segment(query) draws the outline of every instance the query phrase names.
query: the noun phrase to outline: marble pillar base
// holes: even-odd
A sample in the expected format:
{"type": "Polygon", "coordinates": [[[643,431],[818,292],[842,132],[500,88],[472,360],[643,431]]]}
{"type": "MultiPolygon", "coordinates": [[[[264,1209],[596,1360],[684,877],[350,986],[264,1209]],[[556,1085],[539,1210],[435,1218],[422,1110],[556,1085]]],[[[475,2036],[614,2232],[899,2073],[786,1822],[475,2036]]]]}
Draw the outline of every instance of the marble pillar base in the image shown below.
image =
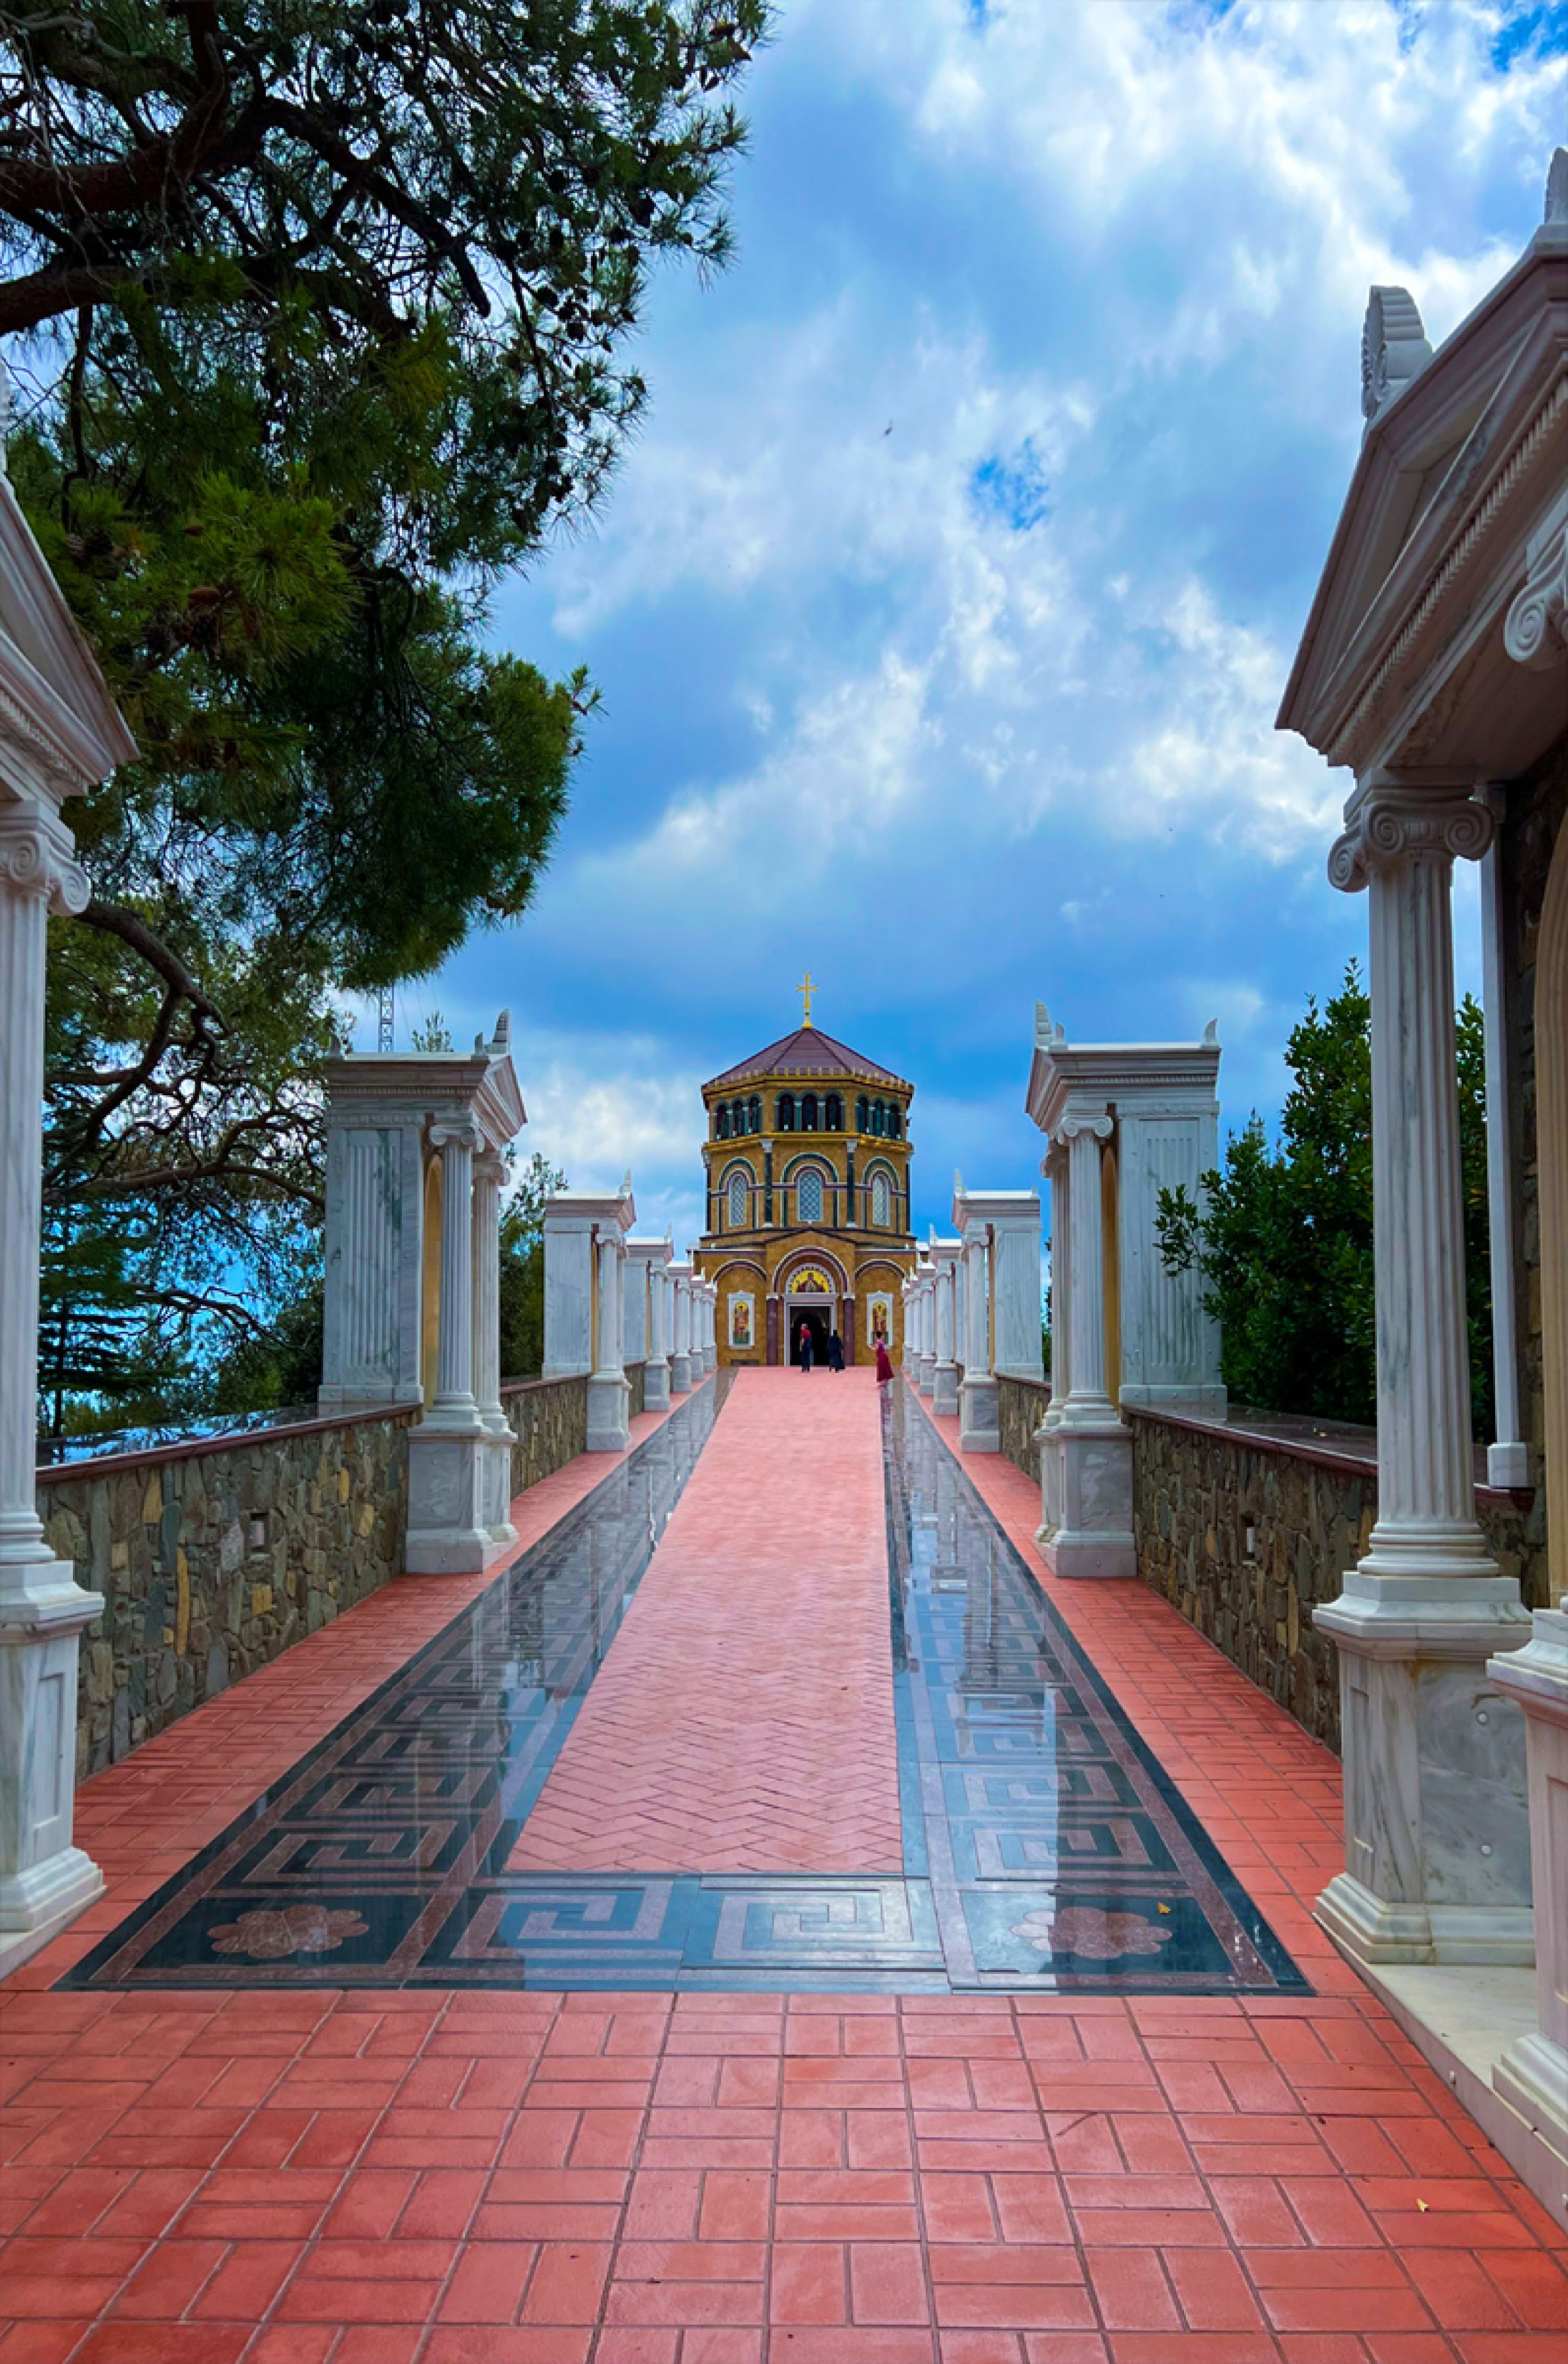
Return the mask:
{"type": "Polygon", "coordinates": [[[670,1386],[673,1393],[684,1393],[689,1391],[693,1384],[692,1358],[685,1353],[678,1353],[670,1357],[670,1386]]]}
{"type": "Polygon", "coordinates": [[[1530,1628],[1514,1579],[1486,1574],[1448,1575],[1406,1563],[1391,1575],[1364,1564],[1346,1575],[1340,1599],[1316,1611],[1315,1623],[1335,1640],[1340,1658],[1347,1866],[1318,1899],[1316,1917],[1348,1954],[1367,1963],[1520,1965],[1534,1959],[1523,1715],[1491,1688],[1484,1666],[1488,1654],[1528,1641],[1530,1628]]]}
{"type": "Polygon", "coordinates": [[[1538,2030],[1517,2040],[1504,2053],[1492,2069],[1494,2089],[1553,2150],[1562,2154],[1565,2180],[1568,2177],[1568,2051],[1538,2030]]]}
{"type": "Polygon", "coordinates": [[[629,1385],[623,1373],[593,1374],[588,1381],[585,1451],[592,1453],[618,1453],[626,1450],[629,1443],[629,1385]]]}
{"type": "MultiPolygon", "coordinates": [[[[1492,2071],[1495,2089],[1568,2163],[1568,1609],[1536,1610],[1527,1646],[1489,1663],[1486,1670],[1496,1689],[1517,1704],[1526,1721],[1529,1808],[1537,1935],[1536,2027],[1509,2044],[1492,2071]]],[[[1562,2208],[1568,2213],[1568,2169],[1565,2166],[1562,2208]]]]}
{"type": "Polygon", "coordinates": [[[933,1363],[931,1398],[933,1412],[940,1415],[956,1415],[959,1411],[959,1368],[956,1363],[939,1362],[933,1363]]]}
{"type": "Polygon", "coordinates": [[[7,1569],[8,1589],[0,1596],[0,1971],[12,1969],[50,1940],[104,1890],[102,1875],[88,1857],[72,1844],[78,1650],[81,1629],[103,1612],[103,1599],[77,1588],[72,1563],[50,1559],[28,1564],[24,1575],[7,1569]]]}
{"type": "Polygon", "coordinates": [[[486,1491],[487,1529],[494,1542],[504,1548],[515,1544],[518,1537],[510,1517],[513,1487],[514,1433],[503,1416],[486,1420],[490,1442],[485,1484],[486,1491]]]}
{"type": "Polygon", "coordinates": [[[497,1441],[476,1417],[473,1426],[460,1428],[428,1420],[410,1431],[408,1448],[409,1511],[403,1566],[412,1574],[476,1573],[488,1568],[508,1545],[492,1533],[497,1441]]]}
{"type": "Polygon", "coordinates": [[[959,1389],[960,1444],[962,1452],[985,1454],[1000,1452],[999,1401],[997,1383],[995,1377],[989,1373],[965,1377],[959,1389]]]}
{"type": "Polygon", "coordinates": [[[663,1411],[670,1408],[672,1390],[671,1365],[668,1359],[661,1357],[647,1362],[644,1366],[644,1409],[649,1411],[663,1411]]]}
{"type": "Polygon", "coordinates": [[[935,1356],[929,1354],[922,1354],[917,1359],[916,1376],[917,1391],[922,1396],[928,1398],[932,1396],[934,1388],[935,1356]]]}
{"type": "Polygon", "coordinates": [[[1069,1426],[1064,1420],[1043,1424],[1039,1434],[1043,1519],[1037,1541],[1051,1574],[1064,1578],[1126,1578],[1138,1574],[1133,1525],[1132,1437],[1128,1428],[1114,1419],[1096,1425],[1069,1426]]]}

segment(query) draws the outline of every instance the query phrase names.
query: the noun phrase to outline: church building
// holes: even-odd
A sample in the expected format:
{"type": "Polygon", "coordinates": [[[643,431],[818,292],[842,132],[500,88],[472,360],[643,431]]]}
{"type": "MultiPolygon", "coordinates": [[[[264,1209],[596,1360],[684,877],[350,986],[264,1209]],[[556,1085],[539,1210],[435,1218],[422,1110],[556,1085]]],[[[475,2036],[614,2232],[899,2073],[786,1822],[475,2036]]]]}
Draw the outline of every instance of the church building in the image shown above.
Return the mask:
{"type": "Polygon", "coordinates": [[[911,1084],[828,1035],[811,1022],[809,982],[803,1026],[724,1072],[702,1087],[707,1121],[705,1232],[695,1258],[698,1271],[717,1287],[717,1350],[721,1365],[799,1363],[803,1331],[811,1333],[814,1364],[820,1368],[830,1334],[837,1328],[847,1363],[872,1363],[879,1337],[897,1357],[902,1348],[902,1285],[916,1263],[909,1196],[911,1084]]]}

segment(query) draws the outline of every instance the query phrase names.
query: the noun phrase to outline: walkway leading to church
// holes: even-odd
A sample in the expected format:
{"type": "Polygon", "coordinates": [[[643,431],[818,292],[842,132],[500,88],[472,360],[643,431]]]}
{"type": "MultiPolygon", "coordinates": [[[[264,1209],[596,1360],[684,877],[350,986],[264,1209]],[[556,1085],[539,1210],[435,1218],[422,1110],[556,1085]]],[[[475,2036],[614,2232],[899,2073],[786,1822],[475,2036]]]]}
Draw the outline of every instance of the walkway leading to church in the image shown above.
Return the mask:
{"type": "MultiPolygon", "coordinates": [[[[1338,1845],[1338,1767],[1162,1602],[1133,1584],[1057,1586],[1029,1569],[1034,1489],[1004,1461],[961,1465],[912,1398],[889,1408],[886,1503],[894,1617],[851,1678],[878,1737],[841,1760],[884,1812],[890,1767],[899,1782],[899,1871],[512,1870],[520,1833],[569,1777],[601,1683],[613,1700],[621,1650],[681,1702],[678,1673],[639,1633],[673,1602],[695,1640],[686,1705],[722,1678],[771,1731],[792,1725],[786,1639],[820,1679],[824,1647],[785,1558],[771,1689],[765,1613],[747,1614],[728,1667],[701,1633],[699,1561],[716,1632],[736,1580],[717,1542],[758,1374],[745,1375],[717,1415],[706,1388],[611,1467],[580,1463],[520,1504],[531,1546],[498,1581],[420,1579],[389,1589],[84,1787],[83,1825],[113,1879],[103,1907],[0,1990],[0,2364],[1562,2364],[1568,2330],[1568,2245],[1308,1917],[1338,1845]],[[885,1959],[895,1899],[925,1896],[930,1924],[906,1932],[921,1969],[791,1968],[851,1942],[885,1959]],[[751,1928],[784,1964],[768,1979],[746,1952],[751,1928]],[[617,1992],[595,1955],[644,1963],[617,1992]]],[[[860,1381],[782,1374],[780,1418],[817,1426],[795,1487],[866,1508],[863,1462],[879,1463],[875,1398],[860,1381]]],[[[702,1747],[667,1764],[706,1778],[702,1747]]]]}
{"type": "Polygon", "coordinates": [[[873,1374],[751,1370],[735,1388],[669,1525],[614,1646],[509,1859],[512,1869],[697,1872],[790,1871],[898,1873],[903,1862],[893,1691],[881,1424],[873,1374]]]}

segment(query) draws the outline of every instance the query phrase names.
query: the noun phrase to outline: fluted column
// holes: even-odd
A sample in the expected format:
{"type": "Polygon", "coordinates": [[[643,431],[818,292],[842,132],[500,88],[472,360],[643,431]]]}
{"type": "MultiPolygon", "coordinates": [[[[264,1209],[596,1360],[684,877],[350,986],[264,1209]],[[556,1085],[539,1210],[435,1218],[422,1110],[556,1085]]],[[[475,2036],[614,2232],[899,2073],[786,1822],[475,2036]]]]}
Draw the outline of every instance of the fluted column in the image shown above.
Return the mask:
{"type": "Polygon", "coordinates": [[[957,1297],[956,1266],[959,1251],[955,1246],[944,1245],[936,1252],[936,1299],[937,1351],[932,1375],[932,1410],[938,1414],[953,1414],[959,1411],[959,1377],[957,1364],[957,1297]]]}
{"type": "Polygon", "coordinates": [[[1530,1955],[1523,1725],[1516,1707],[1489,1701],[1483,1668],[1487,1653],[1524,1644],[1530,1629],[1514,1580],[1502,1578],[1474,1517],[1453,1008],[1451,872],[1455,856],[1479,858],[1493,834],[1490,811],[1459,787],[1374,774],[1352,797],[1328,868],[1337,887],[1369,891],[1379,1509],[1367,1553],[1316,1621],[1339,1644],[1344,1741],[1347,1868],[1319,1900],[1318,1915],[1341,1943],[1369,1961],[1518,1961],[1530,1955]]]}
{"type": "Polygon", "coordinates": [[[617,1375],[622,1369],[621,1342],[623,1310],[620,1286],[619,1241],[612,1235],[602,1235],[597,1244],[599,1283],[598,1291],[598,1326],[595,1345],[595,1369],[596,1375],[617,1375]]]}
{"type": "Polygon", "coordinates": [[[1070,1386],[1062,1411],[1065,1426],[1100,1425],[1117,1417],[1106,1390],[1103,1232],[1101,1183],[1101,1144],[1114,1130],[1109,1113],[1100,1111],[1067,1114],[1058,1134],[1066,1146],[1068,1174],[1069,1350],[1070,1386]]]}
{"type": "Polygon", "coordinates": [[[668,1277],[663,1263],[652,1260],[648,1266],[649,1306],[648,1314],[648,1355],[644,1371],[644,1410],[662,1411],[669,1408],[671,1387],[668,1337],[668,1277]]]}
{"type": "Polygon", "coordinates": [[[97,1867],[72,1843],[78,1640],[82,1627],[103,1611],[103,1599],[76,1587],[73,1566],[50,1552],[35,1505],[37,1363],[39,1280],[45,976],[48,915],[81,912],[89,898],[88,881],[74,861],[72,835],[47,803],[0,802],[0,1968],[15,1968],[103,1890],[97,1867]]]}
{"type": "Polygon", "coordinates": [[[624,1309],[621,1273],[625,1234],[617,1227],[601,1229],[596,1244],[598,1283],[595,1366],[588,1383],[588,1411],[585,1449],[591,1452],[620,1452],[629,1442],[629,1386],[624,1371],[623,1339],[624,1309]]]}
{"type": "Polygon", "coordinates": [[[964,1278],[964,1368],[959,1396],[961,1449],[973,1453],[993,1453],[1000,1450],[998,1391],[991,1366],[990,1303],[992,1243],[987,1224],[974,1221],[964,1225],[962,1257],[964,1278]]]}
{"type": "Polygon", "coordinates": [[[509,1519],[514,1438],[501,1401],[499,1210],[505,1173],[504,1159],[488,1144],[474,1157],[473,1188],[473,1391],[481,1422],[494,1442],[485,1489],[486,1524],[498,1544],[516,1541],[516,1531],[509,1519]]]}
{"type": "Polygon", "coordinates": [[[474,1425],[478,1410],[473,1388],[473,1157],[481,1136],[471,1122],[444,1122],[432,1127],[429,1139],[441,1160],[440,1299],[439,1312],[436,1391],[430,1415],[432,1425],[474,1425]]]}

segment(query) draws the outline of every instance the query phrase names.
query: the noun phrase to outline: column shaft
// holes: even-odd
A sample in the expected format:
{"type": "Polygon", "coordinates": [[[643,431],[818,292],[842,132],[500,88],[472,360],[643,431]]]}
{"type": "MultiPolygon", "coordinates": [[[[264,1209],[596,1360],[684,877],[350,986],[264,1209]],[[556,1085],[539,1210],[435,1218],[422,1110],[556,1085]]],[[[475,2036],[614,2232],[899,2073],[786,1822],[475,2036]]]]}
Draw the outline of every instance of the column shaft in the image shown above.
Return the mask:
{"type": "Polygon", "coordinates": [[[1070,1407],[1103,1416],[1112,1411],[1106,1391],[1102,1216],[1100,1164],[1102,1138],[1109,1135],[1109,1119],[1081,1122],[1068,1133],[1070,1385],[1068,1392],[1070,1407]]]}
{"type": "Polygon", "coordinates": [[[437,1388],[433,1412],[459,1413],[473,1411],[473,1133],[449,1126],[436,1129],[432,1136],[442,1160],[441,1280],[437,1362],[437,1388]]]}
{"type": "Polygon", "coordinates": [[[48,907],[42,884],[6,870],[5,842],[0,840],[0,1587],[6,1587],[6,1570],[50,1560],[35,1505],[38,1332],[39,1328],[45,968],[48,907]]]}

